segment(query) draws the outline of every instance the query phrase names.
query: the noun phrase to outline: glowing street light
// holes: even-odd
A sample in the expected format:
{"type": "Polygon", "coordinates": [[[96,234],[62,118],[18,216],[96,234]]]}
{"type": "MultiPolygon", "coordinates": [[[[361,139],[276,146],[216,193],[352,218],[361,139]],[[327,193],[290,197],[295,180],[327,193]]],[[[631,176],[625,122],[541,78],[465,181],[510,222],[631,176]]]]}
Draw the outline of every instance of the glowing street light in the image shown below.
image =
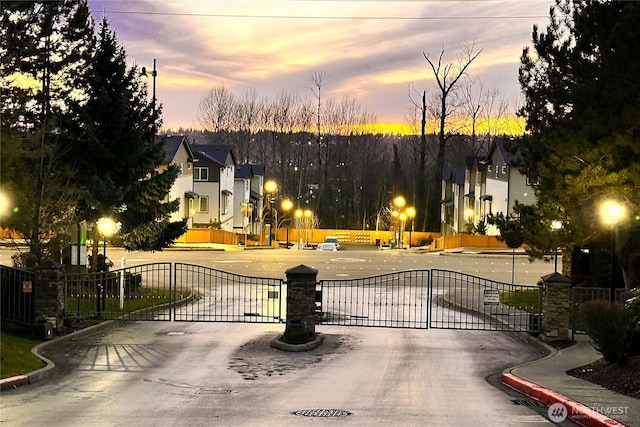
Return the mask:
{"type": "MultiPolygon", "coordinates": [[[[561,221],[557,220],[553,220],[551,223],[551,230],[556,233],[563,228],[563,225],[561,221]]],[[[554,251],[555,252],[554,263],[554,272],[556,272],[557,274],[558,258],[558,247],[557,243],[556,243],[554,251]]]]}
{"type": "Polygon", "coordinates": [[[268,200],[267,198],[269,209],[269,224],[268,245],[271,246],[272,244],[272,237],[273,215],[273,208],[272,203],[276,201],[273,198],[273,193],[277,190],[278,186],[274,180],[269,180],[265,182],[264,187],[265,192],[268,194],[268,200]]]}
{"type": "Polygon", "coordinates": [[[600,217],[602,223],[611,227],[611,249],[610,270],[611,268],[610,277],[610,301],[614,303],[615,299],[614,266],[615,262],[615,227],[626,218],[626,210],[624,205],[614,200],[606,200],[601,204],[599,209],[600,217]]]}
{"type": "MultiPolygon", "coordinates": [[[[284,199],[281,204],[282,209],[284,210],[287,215],[288,215],[289,211],[293,208],[293,202],[289,199],[284,199]]],[[[290,226],[289,222],[287,225],[286,232],[286,239],[287,249],[289,249],[289,224],[290,226]]]]}
{"type": "Polygon", "coordinates": [[[108,217],[103,217],[98,219],[96,224],[99,232],[103,239],[103,271],[106,271],[106,259],[107,261],[106,252],[106,240],[118,231],[120,227],[120,224],[115,222],[114,220],[108,217]]]}
{"type": "Polygon", "coordinates": [[[411,222],[411,226],[409,230],[409,248],[411,247],[412,243],[412,233],[414,226],[414,220],[416,213],[416,211],[414,207],[409,207],[406,209],[406,213],[411,222]]]}

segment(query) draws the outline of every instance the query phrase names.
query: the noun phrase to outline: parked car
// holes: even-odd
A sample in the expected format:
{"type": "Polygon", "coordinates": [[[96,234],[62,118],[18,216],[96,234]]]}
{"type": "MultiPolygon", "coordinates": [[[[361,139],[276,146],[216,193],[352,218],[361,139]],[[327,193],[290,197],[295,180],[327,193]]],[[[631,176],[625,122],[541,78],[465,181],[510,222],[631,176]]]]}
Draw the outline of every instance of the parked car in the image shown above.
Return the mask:
{"type": "Polygon", "coordinates": [[[320,243],[317,248],[318,251],[336,251],[338,250],[336,244],[332,243],[328,243],[326,242],[324,243],[320,243]]]}
{"type": "Polygon", "coordinates": [[[339,250],[340,248],[340,244],[338,238],[334,236],[326,236],[324,242],[327,243],[331,243],[335,244],[336,248],[336,250],[339,250]]]}

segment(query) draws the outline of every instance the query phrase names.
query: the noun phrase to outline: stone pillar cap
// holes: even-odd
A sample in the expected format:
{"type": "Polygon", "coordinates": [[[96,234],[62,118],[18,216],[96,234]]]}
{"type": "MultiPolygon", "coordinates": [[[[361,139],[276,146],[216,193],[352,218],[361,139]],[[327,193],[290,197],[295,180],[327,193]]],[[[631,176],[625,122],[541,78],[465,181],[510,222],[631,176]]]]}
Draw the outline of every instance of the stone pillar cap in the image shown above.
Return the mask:
{"type": "Polygon", "coordinates": [[[549,274],[541,277],[544,282],[569,283],[571,283],[571,279],[568,277],[556,272],[553,273],[549,274]]]}
{"type": "Polygon", "coordinates": [[[286,274],[317,274],[318,270],[308,266],[302,264],[297,266],[286,270],[285,273],[286,274]]]}

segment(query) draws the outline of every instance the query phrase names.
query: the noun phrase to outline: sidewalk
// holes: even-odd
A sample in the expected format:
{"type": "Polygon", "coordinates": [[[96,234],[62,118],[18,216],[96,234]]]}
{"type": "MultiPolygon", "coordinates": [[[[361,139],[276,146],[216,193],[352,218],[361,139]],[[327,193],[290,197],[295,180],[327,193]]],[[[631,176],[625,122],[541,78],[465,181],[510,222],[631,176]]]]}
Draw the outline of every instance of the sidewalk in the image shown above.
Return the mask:
{"type": "Polygon", "coordinates": [[[568,370],[589,364],[600,359],[601,355],[594,349],[586,335],[575,335],[576,345],[558,351],[554,350],[547,357],[510,369],[503,374],[503,383],[530,397],[543,403],[548,407],[563,408],[557,404],[563,404],[567,415],[576,422],[585,426],[640,426],[640,400],[619,394],[584,380],[565,374],[568,370]]]}

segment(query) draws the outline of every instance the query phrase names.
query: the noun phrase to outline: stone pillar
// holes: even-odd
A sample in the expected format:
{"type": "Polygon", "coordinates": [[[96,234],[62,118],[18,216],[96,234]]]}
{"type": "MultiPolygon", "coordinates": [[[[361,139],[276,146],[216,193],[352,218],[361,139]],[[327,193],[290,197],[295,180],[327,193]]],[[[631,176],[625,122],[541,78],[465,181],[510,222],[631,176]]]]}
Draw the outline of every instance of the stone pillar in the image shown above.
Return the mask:
{"type": "Polygon", "coordinates": [[[301,341],[301,342],[313,340],[315,336],[315,307],[317,270],[304,265],[299,266],[286,270],[287,283],[286,310],[286,326],[284,336],[285,340],[290,341],[301,341]]]}
{"type": "Polygon", "coordinates": [[[52,261],[49,261],[36,268],[36,276],[33,288],[34,308],[34,316],[37,323],[51,323],[55,329],[62,326],[64,310],[64,274],[63,265],[52,261]]]}
{"type": "Polygon", "coordinates": [[[557,341],[570,339],[569,332],[572,309],[571,304],[572,299],[571,294],[571,279],[556,272],[542,277],[544,293],[543,294],[543,331],[541,337],[542,341],[557,341]]]}

